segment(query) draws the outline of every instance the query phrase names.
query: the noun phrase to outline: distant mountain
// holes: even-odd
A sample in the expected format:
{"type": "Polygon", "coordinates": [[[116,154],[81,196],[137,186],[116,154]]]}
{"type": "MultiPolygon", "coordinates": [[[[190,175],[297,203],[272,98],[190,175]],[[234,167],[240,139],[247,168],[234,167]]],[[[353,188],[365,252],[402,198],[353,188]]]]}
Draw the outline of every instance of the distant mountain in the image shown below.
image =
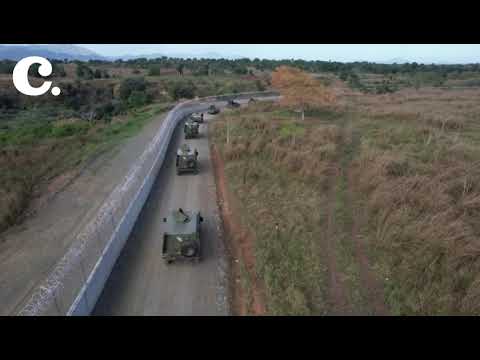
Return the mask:
{"type": "Polygon", "coordinates": [[[395,58],[385,62],[385,64],[405,64],[410,62],[411,61],[401,58],[395,58]]]}
{"type": "Polygon", "coordinates": [[[431,65],[429,64],[443,65],[462,64],[468,63],[468,61],[461,61],[457,62],[453,61],[438,61],[440,60],[426,58],[414,60],[412,61],[401,58],[395,58],[385,62],[383,63],[388,64],[403,64],[416,62],[418,64],[431,65]]]}
{"type": "Polygon", "coordinates": [[[208,52],[195,54],[187,53],[167,53],[163,54],[159,53],[142,54],[136,55],[127,54],[120,56],[103,56],[93,51],[77,45],[63,44],[0,44],[0,59],[7,59],[17,61],[28,56],[40,56],[53,59],[83,60],[81,61],[95,60],[114,61],[120,59],[125,60],[129,60],[141,58],[152,59],[164,57],[190,59],[194,58],[198,59],[202,58],[207,59],[229,59],[233,60],[242,58],[242,56],[232,55],[224,55],[213,52],[208,52]]]}
{"type": "Polygon", "coordinates": [[[106,60],[108,59],[88,49],[79,46],[66,44],[51,45],[45,44],[37,45],[39,44],[12,45],[8,44],[0,45],[0,59],[8,59],[17,61],[28,56],[40,56],[51,59],[56,59],[61,60],[65,59],[72,60],[106,60]]]}
{"type": "Polygon", "coordinates": [[[205,53],[194,54],[186,53],[163,53],[165,54],[157,53],[134,55],[111,56],[108,56],[108,59],[113,60],[121,59],[124,60],[129,60],[136,59],[140,58],[153,59],[164,57],[175,58],[179,58],[188,59],[186,58],[194,59],[192,58],[201,59],[201,58],[208,59],[222,59],[220,58],[229,59],[239,59],[243,56],[231,55],[223,55],[218,53],[212,52],[207,52],[205,53]]]}

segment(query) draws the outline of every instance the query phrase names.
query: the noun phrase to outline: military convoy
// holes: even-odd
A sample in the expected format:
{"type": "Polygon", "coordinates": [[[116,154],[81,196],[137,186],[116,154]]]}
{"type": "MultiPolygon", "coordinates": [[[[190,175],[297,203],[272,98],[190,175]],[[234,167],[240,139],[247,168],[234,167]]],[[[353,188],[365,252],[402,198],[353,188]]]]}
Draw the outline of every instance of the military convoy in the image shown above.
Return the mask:
{"type": "Polygon", "coordinates": [[[212,104],[209,108],[208,110],[208,114],[214,115],[219,113],[220,111],[216,106],[212,104]]]}
{"type": "Polygon", "coordinates": [[[171,212],[168,217],[162,220],[168,225],[163,237],[162,252],[162,257],[168,265],[176,261],[180,261],[185,260],[195,262],[200,262],[200,256],[201,247],[200,238],[200,224],[204,221],[199,211],[185,211],[181,208],[171,212]]]}
{"type": "Polygon", "coordinates": [[[235,108],[240,107],[240,103],[237,102],[232,99],[233,100],[229,100],[227,103],[227,106],[231,108],[235,108]]]}
{"type": "Polygon", "coordinates": [[[190,118],[185,122],[184,129],[185,139],[197,138],[199,135],[199,123],[190,118]]]}
{"type": "Polygon", "coordinates": [[[193,113],[192,115],[191,113],[190,119],[199,123],[203,123],[204,121],[204,114],[202,113],[193,113]]]}
{"type": "Polygon", "coordinates": [[[176,161],[176,167],[177,175],[187,172],[193,172],[198,174],[199,170],[198,165],[198,150],[192,150],[188,144],[184,144],[177,150],[176,161]]]}
{"type": "MultiPolygon", "coordinates": [[[[199,211],[184,211],[181,207],[177,210],[171,211],[168,217],[163,219],[167,227],[163,235],[162,252],[162,257],[168,265],[176,261],[186,260],[194,262],[200,261],[200,224],[204,221],[199,211]]],[[[176,156],[176,169],[177,175],[186,172],[193,172],[198,174],[199,170],[198,163],[198,153],[197,149],[192,150],[190,146],[185,143],[178,150],[176,156]]],[[[184,125],[184,129],[185,139],[195,138],[199,136],[199,124],[204,122],[203,113],[193,113],[188,118],[184,125]]],[[[217,114],[220,110],[212,104],[208,111],[211,114],[217,114]]]]}

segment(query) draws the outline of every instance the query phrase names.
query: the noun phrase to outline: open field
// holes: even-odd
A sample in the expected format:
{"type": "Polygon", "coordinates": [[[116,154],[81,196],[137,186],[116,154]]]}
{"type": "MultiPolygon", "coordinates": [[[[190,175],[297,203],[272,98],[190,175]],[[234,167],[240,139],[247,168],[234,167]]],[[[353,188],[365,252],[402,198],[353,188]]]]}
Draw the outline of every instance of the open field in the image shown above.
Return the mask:
{"type": "Polygon", "coordinates": [[[239,204],[236,214],[254,237],[256,272],[266,290],[266,310],[268,314],[402,314],[406,315],[479,314],[480,280],[478,276],[480,263],[479,178],[480,133],[478,123],[480,89],[451,89],[422,88],[402,90],[393,94],[377,95],[347,91],[336,107],[310,110],[302,123],[298,114],[278,105],[256,104],[248,108],[222,114],[212,128],[213,139],[225,162],[225,173],[230,190],[239,204]],[[226,144],[228,126],[230,143],[226,144]]]}
{"type": "Polygon", "coordinates": [[[153,116],[166,111],[170,105],[166,104],[150,105],[124,116],[118,117],[108,123],[98,122],[94,123],[84,121],[80,119],[57,117],[58,109],[43,109],[35,111],[22,111],[11,120],[4,118],[2,122],[8,130],[0,130],[0,166],[2,170],[0,177],[0,231],[21,221],[27,210],[33,211],[31,200],[52,191],[58,191],[57,187],[63,182],[62,178],[77,172],[95,157],[111,149],[125,139],[137,133],[153,116]]]}

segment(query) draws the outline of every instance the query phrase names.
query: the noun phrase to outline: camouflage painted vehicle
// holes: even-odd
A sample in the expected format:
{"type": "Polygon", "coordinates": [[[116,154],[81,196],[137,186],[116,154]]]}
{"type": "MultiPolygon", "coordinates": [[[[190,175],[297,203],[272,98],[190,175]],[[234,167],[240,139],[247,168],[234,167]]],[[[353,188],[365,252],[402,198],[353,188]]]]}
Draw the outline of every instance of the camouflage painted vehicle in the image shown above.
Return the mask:
{"type": "Polygon", "coordinates": [[[166,230],[163,235],[162,252],[162,257],[167,264],[171,264],[175,261],[181,261],[185,260],[195,262],[199,262],[201,249],[200,234],[200,224],[204,221],[199,211],[185,211],[180,208],[171,212],[168,217],[162,219],[166,225],[166,230]]]}
{"type": "Polygon", "coordinates": [[[185,122],[184,129],[185,139],[195,138],[199,136],[199,123],[195,121],[193,121],[189,118],[186,123],[185,122]]]}
{"type": "Polygon", "coordinates": [[[177,150],[176,161],[176,167],[177,175],[180,175],[181,173],[190,172],[198,173],[199,169],[198,168],[198,152],[196,149],[194,150],[191,149],[188,144],[184,144],[177,150]]]}
{"type": "Polygon", "coordinates": [[[220,111],[215,105],[211,105],[208,110],[208,114],[214,115],[219,113],[220,111]]]}
{"type": "Polygon", "coordinates": [[[229,100],[227,103],[227,106],[231,108],[235,108],[240,107],[240,104],[232,99],[233,100],[229,100]]]}
{"type": "Polygon", "coordinates": [[[191,113],[190,119],[199,123],[203,123],[204,121],[204,114],[202,113],[193,113],[192,115],[191,113]]]}

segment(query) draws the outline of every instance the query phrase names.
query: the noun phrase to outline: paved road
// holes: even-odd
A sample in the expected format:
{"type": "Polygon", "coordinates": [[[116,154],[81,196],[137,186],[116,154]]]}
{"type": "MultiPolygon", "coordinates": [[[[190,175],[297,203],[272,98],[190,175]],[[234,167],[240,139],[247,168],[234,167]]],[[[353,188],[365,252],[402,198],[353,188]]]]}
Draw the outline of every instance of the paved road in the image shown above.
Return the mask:
{"type": "Polygon", "coordinates": [[[200,138],[188,140],[188,143],[199,151],[200,171],[198,175],[185,174],[177,177],[175,170],[175,154],[177,149],[184,141],[182,126],[178,127],[172,139],[165,162],[159,173],[150,195],[98,301],[92,315],[227,315],[226,296],[225,257],[220,235],[220,222],[216,203],[215,186],[210,158],[207,134],[210,117],[206,115],[206,123],[200,126],[200,138]],[[161,258],[162,237],[165,225],[162,220],[170,210],[179,207],[186,209],[200,209],[205,220],[202,225],[203,259],[199,264],[174,264],[166,266],[161,258]]]}

